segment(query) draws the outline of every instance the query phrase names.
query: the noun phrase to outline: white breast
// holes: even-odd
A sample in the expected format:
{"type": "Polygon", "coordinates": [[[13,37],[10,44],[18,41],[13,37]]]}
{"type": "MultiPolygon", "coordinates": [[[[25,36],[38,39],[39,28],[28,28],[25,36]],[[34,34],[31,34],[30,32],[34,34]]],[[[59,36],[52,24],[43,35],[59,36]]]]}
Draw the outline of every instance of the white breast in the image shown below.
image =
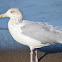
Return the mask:
{"type": "Polygon", "coordinates": [[[35,47],[35,46],[38,47],[36,46],[41,45],[41,42],[34,39],[23,34],[22,35],[22,31],[19,25],[17,26],[11,24],[9,20],[8,27],[8,28],[13,38],[18,42],[24,45],[26,45],[30,47],[32,46],[35,47]]]}

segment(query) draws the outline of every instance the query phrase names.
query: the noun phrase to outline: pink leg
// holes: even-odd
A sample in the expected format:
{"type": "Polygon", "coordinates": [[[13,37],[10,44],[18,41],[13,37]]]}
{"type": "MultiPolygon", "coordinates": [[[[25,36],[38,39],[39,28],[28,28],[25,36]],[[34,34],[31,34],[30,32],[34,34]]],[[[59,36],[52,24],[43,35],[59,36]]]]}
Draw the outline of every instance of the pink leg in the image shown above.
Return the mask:
{"type": "Polygon", "coordinates": [[[37,50],[35,50],[35,62],[38,62],[37,54],[37,50]]]}
{"type": "Polygon", "coordinates": [[[30,62],[33,62],[33,50],[31,50],[30,57],[30,62]]]}

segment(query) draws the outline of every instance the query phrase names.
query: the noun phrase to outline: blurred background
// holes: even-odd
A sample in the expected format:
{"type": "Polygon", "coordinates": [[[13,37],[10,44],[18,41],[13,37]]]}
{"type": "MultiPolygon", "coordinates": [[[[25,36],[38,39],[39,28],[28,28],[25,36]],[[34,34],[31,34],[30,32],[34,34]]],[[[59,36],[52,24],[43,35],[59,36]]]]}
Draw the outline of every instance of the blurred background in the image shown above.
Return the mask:
{"type": "MultiPolygon", "coordinates": [[[[8,9],[13,8],[18,8],[22,11],[23,15],[23,19],[26,20],[34,21],[45,22],[49,24],[52,24],[54,27],[57,26],[62,29],[62,0],[0,0],[0,14],[1,14],[5,13],[8,9]]],[[[8,22],[9,18],[2,18],[4,19],[0,19],[0,62],[26,62],[27,60],[27,62],[30,60],[26,58],[29,58],[29,47],[25,46],[21,44],[20,44],[13,39],[9,32],[7,28],[8,28],[8,22]],[[27,54],[27,57],[24,56],[27,54]]],[[[62,52],[62,45],[58,43],[55,43],[57,44],[47,46],[47,47],[38,48],[39,52],[38,55],[39,53],[38,57],[41,58],[38,60],[43,59],[40,61],[47,62],[53,62],[51,61],[56,62],[62,62],[62,56],[60,52],[62,52]],[[51,54],[54,53],[56,54],[51,54]],[[47,58],[46,56],[47,54],[47,58]]]]}

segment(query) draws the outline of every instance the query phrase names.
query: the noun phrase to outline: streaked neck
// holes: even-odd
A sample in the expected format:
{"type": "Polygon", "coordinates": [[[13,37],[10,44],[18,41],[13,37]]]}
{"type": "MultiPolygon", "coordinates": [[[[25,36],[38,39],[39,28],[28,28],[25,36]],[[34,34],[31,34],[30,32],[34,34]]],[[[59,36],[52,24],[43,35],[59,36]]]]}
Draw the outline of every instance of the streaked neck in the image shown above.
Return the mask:
{"type": "Polygon", "coordinates": [[[10,20],[9,21],[13,24],[17,25],[21,23],[22,23],[23,20],[20,18],[10,18],[10,20]]]}

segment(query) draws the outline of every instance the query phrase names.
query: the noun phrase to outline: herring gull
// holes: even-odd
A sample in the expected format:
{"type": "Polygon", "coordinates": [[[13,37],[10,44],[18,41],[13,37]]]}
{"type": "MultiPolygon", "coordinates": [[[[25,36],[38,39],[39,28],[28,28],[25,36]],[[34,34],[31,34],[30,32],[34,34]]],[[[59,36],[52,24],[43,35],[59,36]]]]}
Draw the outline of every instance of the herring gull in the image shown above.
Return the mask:
{"type": "MultiPolygon", "coordinates": [[[[24,45],[26,45],[30,47],[30,52],[31,50],[30,55],[30,62],[33,62],[33,51],[34,49],[49,45],[50,44],[58,43],[62,43],[62,33],[61,29],[60,29],[57,27],[53,27],[53,25],[49,25],[48,23],[38,22],[31,21],[25,20],[22,19],[22,12],[17,8],[13,8],[9,9],[6,13],[0,15],[0,18],[6,17],[10,17],[10,19],[8,23],[8,28],[10,33],[15,40],[20,43],[24,45]]],[[[37,55],[37,50],[35,51],[36,55],[35,58],[35,62],[38,62],[37,55]]]]}

